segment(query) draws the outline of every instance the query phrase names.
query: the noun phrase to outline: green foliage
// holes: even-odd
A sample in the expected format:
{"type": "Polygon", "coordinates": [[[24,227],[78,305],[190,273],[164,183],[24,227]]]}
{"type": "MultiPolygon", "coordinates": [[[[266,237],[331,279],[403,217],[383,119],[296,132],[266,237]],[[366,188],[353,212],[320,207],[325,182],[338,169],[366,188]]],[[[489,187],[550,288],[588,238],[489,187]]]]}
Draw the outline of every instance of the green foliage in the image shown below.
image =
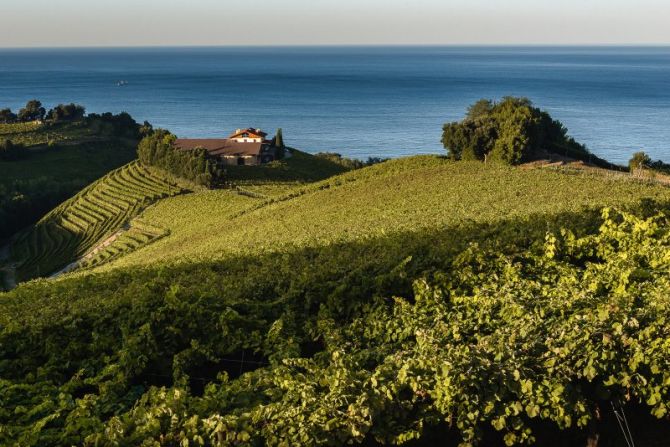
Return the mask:
{"type": "Polygon", "coordinates": [[[39,121],[44,119],[46,111],[41,102],[35,99],[34,99],[27,102],[25,107],[20,110],[17,116],[19,121],[26,122],[35,121],[39,121]]]}
{"type": "Polygon", "coordinates": [[[278,128],[275,136],[272,141],[272,145],[277,148],[277,159],[279,160],[283,159],[285,155],[286,147],[283,138],[283,133],[281,128],[278,128]]]}
{"type": "Polygon", "coordinates": [[[216,161],[204,148],[198,148],[186,151],[177,149],[174,144],[176,137],[167,131],[163,130],[158,130],[143,138],[138,147],[138,158],[144,165],[158,167],[175,175],[199,185],[210,187],[220,180],[216,161]]]}
{"type": "Polygon", "coordinates": [[[654,172],[665,174],[670,174],[670,164],[665,163],[661,160],[652,160],[646,153],[642,152],[635,152],[629,162],[629,167],[630,171],[640,171],[647,170],[651,171],[653,176],[654,172]]]}
{"type": "Polygon", "coordinates": [[[517,164],[541,156],[546,152],[567,156],[606,167],[612,167],[609,163],[592,155],[588,150],[567,135],[567,129],[558,121],[551,118],[549,114],[533,106],[530,100],[523,98],[506,97],[499,104],[488,100],[481,100],[469,107],[466,118],[460,122],[446,123],[443,128],[442,143],[449,153],[449,157],[456,160],[494,160],[509,164],[517,164]]]}
{"type": "MultiPolygon", "coordinates": [[[[647,218],[605,209],[597,230],[557,231],[522,244],[501,230],[514,227],[518,236],[541,233],[547,222],[510,221],[458,255],[448,255],[450,248],[427,241],[421,248],[405,236],[224,261],[120,271],[23,285],[0,300],[0,395],[2,399],[0,442],[9,445],[338,445],[364,443],[402,444],[423,438],[434,429],[450,430],[466,445],[528,444],[542,436],[560,439],[562,430],[583,432],[613,401],[640,402],[648,413],[664,418],[670,398],[670,358],[666,341],[670,336],[670,222],[663,213],[647,218]]],[[[455,241],[477,227],[451,229],[455,241]]],[[[563,221],[574,224],[576,216],[566,216],[563,221]]]]}
{"type": "Polygon", "coordinates": [[[74,197],[55,208],[36,224],[23,231],[16,237],[11,246],[13,260],[17,265],[17,279],[24,280],[47,275],[75,261],[92,247],[106,237],[111,237],[118,231],[128,224],[129,220],[150,204],[158,199],[183,192],[181,188],[166,181],[160,174],[134,162],[126,166],[114,171],[85,188],[74,197]]]}
{"type": "Polygon", "coordinates": [[[65,121],[74,121],[83,119],[85,114],[85,109],[83,106],[72,103],[68,104],[60,104],[55,107],[47,112],[46,119],[54,122],[65,121]]]}
{"type": "Polygon", "coordinates": [[[651,158],[644,152],[635,152],[629,161],[629,169],[632,171],[639,169],[649,168],[652,162],[651,158]]]}
{"type": "Polygon", "coordinates": [[[19,158],[11,161],[0,160],[0,239],[5,239],[21,229],[31,225],[60,203],[71,197],[87,185],[110,171],[131,161],[135,154],[135,148],[124,141],[102,141],[63,145],[57,144],[43,148],[23,148],[19,158]]]}
{"type": "Polygon", "coordinates": [[[4,124],[8,124],[16,122],[17,118],[17,115],[12,112],[10,108],[3,108],[5,109],[0,109],[0,123],[4,124]]]}
{"type": "Polygon", "coordinates": [[[256,166],[251,169],[249,167],[228,165],[224,167],[225,172],[224,176],[227,182],[236,185],[241,185],[245,187],[249,185],[286,184],[300,184],[322,180],[332,176],[346,172],[348,169],[334,161],[302,152],[295,149],[287,149],[291,154],[280,160],[256,166]]]}
{"type": "Polygon", "coordinates": [[[365,163],[360,160],[343,157],[341,154],[332,152],[321,152],[314,154],[315,157],[323,159],[342,166],[343,167],[348,170],[361,168],[365,166],[365,163]]]}
{"type": "MultiPolygon", "coordinates": [[[[233,190],[219,190],[162,200],[143,214],[143,219],[149,223],[170,230],[170,235],[142,249],[117,259],[105,267],[148,265],[161,261],[204,259],[217,259],[235,254],[254,255],[268,251],[275,252],[361,240],[392,234],[422,235],[431,230],[476,225],[482,228],[510,219],[530,219],[533,215],[556,216],[611,205],[630,206],[643,198],[652,198],[660,202],[670,201],[670,189],[663,186],[636,181],[628,176],[581,173],[569,174],[560,170],[514,168],[492,163],[456,162],[434,156],[422,156],[393,160],[348,172],[311,184],[282,183],[284,173],[289,183],[298,172],[310,173],[310,166],[323,166],[313,164],[313,157],[295,155],[282,162],[287,164],[246,169],[258,174],[257,180],[247,183],[241,178],[235,181],[242,189],[255,192],[254,197],[241,196],[233,190]]],[[[434,243],[454,244],[451,237],[430,233],[434,243]]],[[[330,172],[331,164],[325,164],[323,173],[330,172]]],[[[479,230],[465,239],[480,237],[479,230]]],[[[228,178],[240,171],[228,170],[228,178]]]]}
{"type": "Polygon", "coordinates": [[[116,115],[107,112],[102,114],[89,114],[86,118],[86,126],[95,134],[109,137],[126,138],[138,140],[152,131],[152,125],[146,121],[140,126],[127,112],[122,112],[116,115]]]}

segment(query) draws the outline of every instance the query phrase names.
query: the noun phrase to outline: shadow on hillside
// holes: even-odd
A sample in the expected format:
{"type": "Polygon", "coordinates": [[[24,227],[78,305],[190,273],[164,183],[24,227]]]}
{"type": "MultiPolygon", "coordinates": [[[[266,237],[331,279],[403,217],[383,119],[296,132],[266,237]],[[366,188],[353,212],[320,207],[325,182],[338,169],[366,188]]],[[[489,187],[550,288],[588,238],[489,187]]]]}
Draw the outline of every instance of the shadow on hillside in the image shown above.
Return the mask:
{"type": "Polygon", "coordinates": [[[291,156],[279,161],[255,166],[226,166],[223,171],[226,182],[237,184],[253,183],[253,184],[290,182],[291,183],[319,181],[349,171],[346,167],[327,159],[296,150],[291,150],[291,156]]]}
{"type": "MultiPolygon", "coordinates": [[[[20,384],[39,371],[40,377],[62,387],[84,368],[92,374],[115,360],[128,375],[125,388],[174,385],[172,377],[187,377],[194,394],[202,393],[208,381],[215,382],[219,373],[227,372],[231,378],[279,360],[287,351],[308,358],[322,349],[314,326],[317,314],[324,311],[342,325],[359,314],[375,297],[412,296],[412,281],[450,268],[454,257],[473,241],[484,247],[508,251],[520,250],[543,242],[546,232],[568,227],[580,235],[596,231],[600,222],[598,209],[579,212],[534,216],[488,224],[470,223],[432,231],[405,232],[357,241],[256,256],[236,256],[217,261],[122,269],[109,272],[66,277],[56,281],[29,282],[4,295],[0,303],[0,344],[4,353],[0,365],[0,376],[20,384]],[[241,364],[242,355],[252,355],[253,363],[241,364]]],[[[554,429],[538,427],[539,445],[580,445],[584,432],[560,433],[554,429]]],[[[429,432],[423,445],[456,445],[453,434],[443,426],[429,432]]],[[[644,201],[633,210],[648,215],[659,209],[670,209],[670,203],[660,204],[644,201]]],[[[652,433],[657,427],[641,413],[631,419],[645,425],[632,428],[652,433]]],[[[491,432],[489,445],[498,445],[498,435],[491,432]]],[[[134,402],[126,402],[122,406],[130,408],[134,402]]]]}

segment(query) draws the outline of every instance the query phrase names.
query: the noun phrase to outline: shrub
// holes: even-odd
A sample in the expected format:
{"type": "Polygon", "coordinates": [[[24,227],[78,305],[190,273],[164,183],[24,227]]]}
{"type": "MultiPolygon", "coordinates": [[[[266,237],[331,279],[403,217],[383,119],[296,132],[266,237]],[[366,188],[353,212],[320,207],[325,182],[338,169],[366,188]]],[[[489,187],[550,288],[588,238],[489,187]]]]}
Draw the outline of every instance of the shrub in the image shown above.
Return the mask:
{"type": "Polygon", "coordinates": [[[124,112],[115,115],[109,112],[101,114],[90,113],[87,117],[86,122],[91,129],[98,134],[116,137],[122,137],[134,139],[139,139],[142,135],[142,130],[147,131],[149,123],[145,122],[143,126],[140,126],[128,113],[124,112]]]}
{"type": "Polygon", "coordinates": [[[203,186],[212,187],[220,176],[216,161],[204,148],[197,148],[193,150],[178,150],[174,144],[176,137],[168,131],[160,129],[155,131],[150,135],[142,139],[138,146],[138,158],[143,164],[158,167],[179,177],[203,186]]]}
{"type": "Polygon", "coordinates": [[[532,102],[525,98],[506,97],[499,104],[488,100],[481,100],[469,107],[466,118],[459,122],[446,123],[443,127],[442,144],[448,151],[450,158],[457,160],[494,160],[509,164],[517,164],[541,155],[544,151],[559,154],[609,167],[609,163],[594,156],[583,146],[567,135],[567,130],[563,124],[551,118],[549,114],[533,106],[532,102]]]}
{"type": "Polygon", "coordinates": [[[17,121],[17,115],[12,112],[10,108],[6,108],[4,109],[0,109],[0,123],[4,124],[8,124],[13,123],[17,121]]]}
{"type": "Polygon", "coordinates": [[[83,106],[72,103],[66,105],[60,104],[49,111],[45,118],[54,122],[65,121],[75,121],[83,119],[85,114],[85,109],[83,106]]]}
{"type": "Polygon", "coordinates": [[[18,114],[18,120],[24,122],[34,121],[39,120],[43,120],[45,116],[46,112],[40,101],[34,99],[27,102],[25,107],[21,109],[18,114]]]}
{"type": "Polygon", "coordinates": [[[647,154],[643,152],[635,152],[629,161],[629,169],[632,171],[639,169],[649,168],[652,162],[651,158],[647,154]]]}

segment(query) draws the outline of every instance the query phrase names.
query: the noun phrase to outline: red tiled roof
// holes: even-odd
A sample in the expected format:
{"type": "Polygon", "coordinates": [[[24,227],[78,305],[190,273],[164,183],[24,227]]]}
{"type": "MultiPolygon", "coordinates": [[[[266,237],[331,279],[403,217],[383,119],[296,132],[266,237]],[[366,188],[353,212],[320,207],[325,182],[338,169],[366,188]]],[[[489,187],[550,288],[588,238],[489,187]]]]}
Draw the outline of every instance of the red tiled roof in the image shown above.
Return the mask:
{"type": "Polygon", "coordinates": [[[178,149],[185,150],[192,150],[198,148],[203,148],[213,155],[220,156],[256,156],[260,154],[264,143],[242,143],[225,139],[177,139],[174,144],[178,149]]]}
{"type": "Polygon", "coordinates": [[[258,137],[265,138],[268,134],[266,133],[261,131],[260,129],[247,128],[245,129],[240,129],[232,133],[229,137],[230,138],[234,138],[239,136],[245,133],[248,133],[250,137],[258,137]]]}

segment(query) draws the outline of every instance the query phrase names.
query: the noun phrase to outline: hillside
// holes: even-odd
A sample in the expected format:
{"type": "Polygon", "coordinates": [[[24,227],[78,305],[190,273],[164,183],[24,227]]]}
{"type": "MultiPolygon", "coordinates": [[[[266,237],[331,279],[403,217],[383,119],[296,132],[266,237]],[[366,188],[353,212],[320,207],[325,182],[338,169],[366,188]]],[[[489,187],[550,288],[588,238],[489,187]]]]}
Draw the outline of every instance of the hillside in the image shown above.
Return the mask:
{"type": "Polygon", "coordinates": [[[26,226],[34,223],[57,205],[75,194],[96,179],[134,159],[137,140],[115,135],[97,121],[50,124],[25,123],[15,124],[0,124],[0,142],[7,140],[24,145],[17,159],[4,160],[0,156],[0,242],[26,226]]]}
{"type": "Polygon", "coordinates": [[[307,186],[277,190],[281,183],[272,183],[248,188],[262,194],[257,197],[242,197],[229,190],[210,191],[163,200],[141,216],[144,221],[170,232],[169,236],[141,250],[119,259],[104,268],[110,268],[179,260],[185,261],[208,260],[234,255],[251,255],[336,244],[391,235],[437,233],[436,245],[449,236],[445,229],[474,225],[482,228],[510,220],[526,220],[541,215],[553,225],[568,224],[561,216],[612,205],[627,207],[646,197],[661,202],[670,201],[670,189],[651,183],[637,182],[627,177],[609,176],[606,171],[575,173],[541,169],[526,170],[474,162],[453,162],[436,156],[422,156],[396,160],[341,175],[307,186]],[[263,198],[263,192],[273,197],[263,198]]]}
{"type": "MultiPolygon", "coordinates": [[[[164,178],[163,174],[142,166],[135,161],[123,167],[113,171],[84,189],[75,196],[52,210],[35,225],[18,234],[11,243],[11,259],[16,265],[16,280],[24,280],[51,273],[78,259],[103,240],[111,241],[117,239],[117,232],[125,227],[129,228],[130,219],[135,216],[150,204],[162,198],[186,192],[183,188],[164,178]]],[[[132,241],[138,246],[153,240],[161,232],[145,232],[136,229],[136,238],[122,239],[119,243],[128,243],[132,241]]]]}
{"type": "MultiPolygon", "coordinates": [[[[161,199],[141,212],[113,214],[116,226],[77,241],[97,240],[131,216],[130,229],[89,259],[91,267],[50,280],[31,281],[0,297],[0,426],[0,445],[348,445],[511,445],[535,442],[542,446],[585,445],[596,433],[605,445],[622,440],[611,408],[626,413],[639,445],[661,446],[667,437],[670,357],[664,343],[670,335],[669,221],[657,213],[670,210],[670,188],[603,171],[577,171],[552,168],[518,168],[421,156],[394,160],[308,182],[291,173],[291,164],[276,165],[244,182],[238,176],[236,189],[199,191],[161,199]],[[160,235],[149,243],[128,243],[142,228],[160,235]]],[[[106,201],[93,190],[114,199],[129,187],[111,180],[126,177],[113,172],[66,204],[47,221],[97,210],[106,201]]],[[[297,165],[308,167],[310,158],[305,156],[297,165]]]]}

